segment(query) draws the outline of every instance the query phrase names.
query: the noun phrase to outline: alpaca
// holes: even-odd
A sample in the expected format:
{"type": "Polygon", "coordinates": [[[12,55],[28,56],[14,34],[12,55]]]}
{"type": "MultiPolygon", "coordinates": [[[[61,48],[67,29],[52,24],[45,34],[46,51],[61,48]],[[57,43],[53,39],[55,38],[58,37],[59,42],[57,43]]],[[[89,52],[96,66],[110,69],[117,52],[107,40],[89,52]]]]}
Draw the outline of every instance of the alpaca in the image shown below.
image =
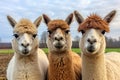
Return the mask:
{"type": "Polygon", "coordinates": [[[99,16],[96,14],[91,14],[88,18],[84,20],[84,18],[76,11],[74,12],[77,22],[80,24],[78,30],[80,32],[82,32],[82,37],[79,44],[82,52],[81,51],[82,59],[82,80],[120,80],[120,53],[115,52],[109,53],[104,55],[105,50],[106,46],[105,38],[104,36],[105,32],[109,32],[109,24],[115,15],[117,11],[113,10],[103,19],[99,16]]]}
{"type": "Polygon", "coordinates": [[[69,34],[70,30],[70,26],[69,26],[71,23],[73,19],[73,14],[71,14],[67,17],[65,21],[63,20],[58,20],[60,19],[55,20],[51,20],[47,15],[43,14],[43,18],[45,23],[48,27],[47,26],[49,34],[48,35],[47,40],[47,44],[49,51],[48,58],[49,60],[48,75],[49,80],[81,80],[81,60],[80,56],[71,50],[72,43],[70,33],[69,34]]]}
{"type": "Polygon", "coordinates": [[[49,62],[46,55],[45,54],[40,48],[39,50],[39,41],[37,35],[37,29],[41,21],[42,17],[38,17],[33,24],[30,20],[26,19],[22,19],[17,23],[11,16],[7,16],[7,18],[9,22],[13,28],[13,32],[14,36],[13,34],[14,37],[12,41],[12,47],[15,53],[14,54],[14,55],[10,61],[8,65],[7,72],[7,79],[10,80],[45,80],[47,75],[47,70],[49,63],[49,62]]]}

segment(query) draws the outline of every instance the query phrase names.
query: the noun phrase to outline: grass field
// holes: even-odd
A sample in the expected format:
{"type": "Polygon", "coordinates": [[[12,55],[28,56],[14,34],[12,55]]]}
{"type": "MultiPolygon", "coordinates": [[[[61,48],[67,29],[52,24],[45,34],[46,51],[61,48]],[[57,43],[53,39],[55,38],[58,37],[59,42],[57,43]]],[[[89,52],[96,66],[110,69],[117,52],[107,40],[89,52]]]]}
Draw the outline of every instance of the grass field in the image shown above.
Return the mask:
{"type": "MultiPolygon", "coordinates": [[[[0,49],[0,55],[1,53],[4,54],[8,54],[13,53],[13,50],[11,49],[0,49]]],[[[107,48],[105,52],[120,52],[120,48],[107,48]]],[[[72,48],[73,51],[77,53],[80,53],[82,51],[78,48],[72,48]]],[[[46,52],[44,53],[48,53],[48,49],[46,48],[41,48],[46,52]]]]}
{"type": "MultiPolygon", "coordinates": [[[[14,54],[10,54],[14,52],[13,51],[12,49],[0,49],[0,65],[1,63],[0,68],[0,80],[7,80],[5,76],[6,74],[6,69],[8,64],[10,60],[13,55],[14,54]]],[[[110,52],[115,51],[116,52],[120,52],[120,48],[108,48],[107,47],[106,52],[110,52]]],[[[77,53],[80,53],[80,49],[78,48],[73,48],[71,49],[77,53]]],[[[47,53],[48,53],[48,49],[47,48],[43,48],[43,50],[47,53]]]]}

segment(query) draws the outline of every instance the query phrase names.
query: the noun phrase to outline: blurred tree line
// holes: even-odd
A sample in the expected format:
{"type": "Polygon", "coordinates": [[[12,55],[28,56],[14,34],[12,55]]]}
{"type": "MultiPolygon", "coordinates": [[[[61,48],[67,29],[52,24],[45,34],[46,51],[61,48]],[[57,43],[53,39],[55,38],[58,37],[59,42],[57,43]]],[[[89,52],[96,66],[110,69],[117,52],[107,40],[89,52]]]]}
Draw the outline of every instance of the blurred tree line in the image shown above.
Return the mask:
{"type": "MultiPolygon", "coordinates": [[[[118,40],[116,39],[114,39],[110,37],[104,37],[106,38],[106,42],[107,48],[120,48],[120,36],[118,40]]],[[[43,47],[41,48],[46,47],[47,47],[46,42],[48,33],[45,31],[44,31],[41,36],[40,43],[40,47],[43,47]]],[[[79,36],[75,36],[73,42],[72,47],[74,48],[78,48],[79,46],[80,37],[79,36]]]]}
{"type": "Polygon", "coordinates": [[[108,48],[117,48],[115,47],[120,48],[120,36],[118,40],[116,39],[114,39],[110,37],[105,37],[106,39],[106,43],[108,48]]]}
{"type": "MultiPolygon", "coordinates": [[[[109,37],[105,37],[106,39],[106,44],[107,48],[120,48],[120,37],[117,39],[109,37]]],[[[47,48],[47,46],[46,42],[48,33],[45,31],[41,34],[43,35],[39,35],[41,36],[40,43],[40,47],[43,48],[47,48]]],[[[75,48],[79,48],[79,42],[81,37],[77,36],[75,36],[73,41],[72,42],[72,47],[75,48]]],[[[2,38],[0,38],[0,48],[12,48],[11,43],[4,43],[2,42],[2,38]]]]}
{"type": "MultiPolygon", "coordinates": [[[[106,42],[107,48],[120,48],[120,36],[119,39],[117,39],[110,37],[104,37],[106,38],[106,42]]],[[[45,31],[41,34],[43,35],[39,35],[41,36],[40,41],[40,46],[39,47],[43,48],[47,48],[47,46],[46,42],[48,33],[45,31]]],[[[79,36],[75,36],[73,41],[72,42],[72,47],[75,48],[79,48],[79,44],[80,38],[79,36]]],[[[0,49],[9,48],[9,49],[12,48],[11,43],[2,43],[2,38],[0,38],[0,49]]]]}

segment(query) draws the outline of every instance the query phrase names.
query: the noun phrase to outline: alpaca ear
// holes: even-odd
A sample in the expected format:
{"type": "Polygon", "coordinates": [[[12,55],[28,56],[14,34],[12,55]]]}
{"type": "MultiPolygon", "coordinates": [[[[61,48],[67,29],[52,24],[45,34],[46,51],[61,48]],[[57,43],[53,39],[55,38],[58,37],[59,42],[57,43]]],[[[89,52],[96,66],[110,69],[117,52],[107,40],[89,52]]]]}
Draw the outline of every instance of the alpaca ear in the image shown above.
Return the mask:
{"type": "Polygon", "coordinates": [[[69,26],[72,22],[73,20],[73,13],[72,13],[66,18],[65,22],[66,21],[69,26]]]}
{"type": "Polygon", "coordinates": [[[116,13],[116,10],[111,11],[108,15],[105,16],[104,20],[108,23],[110,23],[114,17],[116,13]]]}
{"type": "Polygon", "coordinates": [[[7,18],[12,27],[14,28],[17,23],[12,17],[8,15],[7,18]]]}
{"type": "Polygon", "coordinates": [[[74,14],[76,19],[79,25],[80,24],[84,21],[84,19],[78,11],[74,11],[74,14]]]}
{"type": "Polygon", "coordinates": [[[42,19],[41,15],[40,17],[37,18],[34,22],[35,26],[38,28],[42,19]]]}
{"type": "Polygon", "coordinates": [[[48,25],[48,23],[52,20],[45,14],[43,14],[43,18],[46,25],[48,25]]]}

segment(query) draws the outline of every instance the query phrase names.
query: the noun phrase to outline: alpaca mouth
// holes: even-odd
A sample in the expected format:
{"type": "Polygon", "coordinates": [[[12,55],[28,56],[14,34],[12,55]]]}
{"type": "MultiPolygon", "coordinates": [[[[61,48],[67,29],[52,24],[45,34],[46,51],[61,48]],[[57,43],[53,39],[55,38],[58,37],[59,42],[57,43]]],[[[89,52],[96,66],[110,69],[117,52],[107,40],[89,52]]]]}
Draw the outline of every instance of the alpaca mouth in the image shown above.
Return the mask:
{"type": "Polygon", "coordinates": [[[91,45],[92,46],[88,46],[87,49],[89,52],[94,52],[95,51],[95,47],[91,45]]]}
{"type": "Polygon", "coordinates": [[[61,43],[57,43],[55,46],[55,48],[59,49],[63,48],[63,45],[61,43]]]}
{"type": "Polygon", "coordinates": [[[29,50],[27,49],[25,49],[21,52],[24,54],[28,54],[29,52],[29,50]]]}

